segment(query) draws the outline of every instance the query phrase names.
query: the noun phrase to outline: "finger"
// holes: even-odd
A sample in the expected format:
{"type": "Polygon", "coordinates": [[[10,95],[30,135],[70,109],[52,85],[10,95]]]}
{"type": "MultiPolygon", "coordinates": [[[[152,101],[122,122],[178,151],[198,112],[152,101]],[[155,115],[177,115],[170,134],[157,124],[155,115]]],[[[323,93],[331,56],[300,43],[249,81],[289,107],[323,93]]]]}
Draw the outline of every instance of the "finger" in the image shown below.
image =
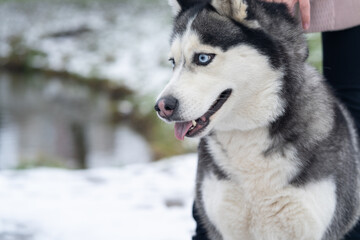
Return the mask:
{"type": "Polygon", "coordinates": [[[293,15],[295,15],[295,4],[298,2],[295,0],[293,2],[292,0],[289,4],[290,13],[293,15]]]}
{"type": "Polygon", "coordinates": [[[290,1],[288,5],[291,13],[294,14],[294,8],[297,1],[295,0],[291,0],[293,1],[290,1]]]}
{"type": "Polygon", "coordinates": [[[305,30],[309,29],[310,23],[310,0],[299,0],[300,12],[301,13],[302,25],[305,30]]]}

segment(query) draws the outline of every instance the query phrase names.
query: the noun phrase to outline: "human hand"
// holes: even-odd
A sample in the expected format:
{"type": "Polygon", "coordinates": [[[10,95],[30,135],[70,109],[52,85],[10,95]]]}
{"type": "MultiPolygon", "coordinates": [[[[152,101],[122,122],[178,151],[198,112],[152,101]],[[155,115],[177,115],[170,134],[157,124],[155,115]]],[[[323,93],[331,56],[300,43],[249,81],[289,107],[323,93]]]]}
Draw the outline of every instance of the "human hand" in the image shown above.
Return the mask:
{"type": "Polygon", "coordinates": [[[300,13],[302,21],[302,25],[305,30],[308,30],[310,25],[310,0],[262,0],[268,2],[285,3],[288,7],[291,13],[292,12],[293,14],[294,6],[298,1],[299,3],[300,13]]]}

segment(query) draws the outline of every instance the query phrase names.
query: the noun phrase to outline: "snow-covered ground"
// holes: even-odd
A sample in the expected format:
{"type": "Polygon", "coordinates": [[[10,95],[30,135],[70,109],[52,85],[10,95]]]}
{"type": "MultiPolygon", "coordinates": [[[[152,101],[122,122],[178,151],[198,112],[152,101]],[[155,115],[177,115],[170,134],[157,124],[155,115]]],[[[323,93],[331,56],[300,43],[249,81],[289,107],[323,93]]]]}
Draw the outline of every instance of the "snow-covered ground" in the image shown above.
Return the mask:
{"type": "Polygon", "coordinates": [[[96,169],[76,171],[72,170],[43,168],[20,171],[0,171],[0,240],[111,240],[178,240],[190,239],[195,226],[191,217],[191,212],[196,164],[196,156],[191,154],[176,157],[155,163],[126,166],[120,169],[96,169]]]}

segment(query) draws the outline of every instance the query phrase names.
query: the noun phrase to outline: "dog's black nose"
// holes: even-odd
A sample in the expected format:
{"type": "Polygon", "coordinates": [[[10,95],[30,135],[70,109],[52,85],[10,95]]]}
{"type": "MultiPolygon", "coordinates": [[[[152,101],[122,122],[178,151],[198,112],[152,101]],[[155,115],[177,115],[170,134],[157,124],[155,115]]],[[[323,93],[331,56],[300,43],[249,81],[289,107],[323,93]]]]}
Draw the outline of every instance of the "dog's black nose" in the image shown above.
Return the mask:
{"type": "Polygon", "coordinates": [[[159,99],[154,108],[158,112],[160,116],[164,118],[168,118],[171,117],[177,108],[178,106],[178,100],[175,98],[171,96],[167,96],[160,99],[159,99]]]}

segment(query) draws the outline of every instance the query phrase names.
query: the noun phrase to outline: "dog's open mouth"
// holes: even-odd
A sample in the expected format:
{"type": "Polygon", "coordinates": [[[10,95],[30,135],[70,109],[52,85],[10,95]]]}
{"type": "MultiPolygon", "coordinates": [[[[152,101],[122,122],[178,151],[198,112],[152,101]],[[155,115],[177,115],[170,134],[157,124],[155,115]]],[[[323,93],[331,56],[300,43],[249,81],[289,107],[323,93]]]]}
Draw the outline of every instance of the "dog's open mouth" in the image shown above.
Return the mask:
{"type": "Polygon", "coordinates": [[[230,96],[232,91],[231,89],[227,89],[221,93],[217,99],[209,109],[206,113],[199,118],[195,120],[183,122],[176,122],[175,125],[175,137],[179,140],[184,140],[185,136],[189,137],[193,137],[199,133],[208,125],[210,121],[210,117],[218,111],[230,96]]]}

